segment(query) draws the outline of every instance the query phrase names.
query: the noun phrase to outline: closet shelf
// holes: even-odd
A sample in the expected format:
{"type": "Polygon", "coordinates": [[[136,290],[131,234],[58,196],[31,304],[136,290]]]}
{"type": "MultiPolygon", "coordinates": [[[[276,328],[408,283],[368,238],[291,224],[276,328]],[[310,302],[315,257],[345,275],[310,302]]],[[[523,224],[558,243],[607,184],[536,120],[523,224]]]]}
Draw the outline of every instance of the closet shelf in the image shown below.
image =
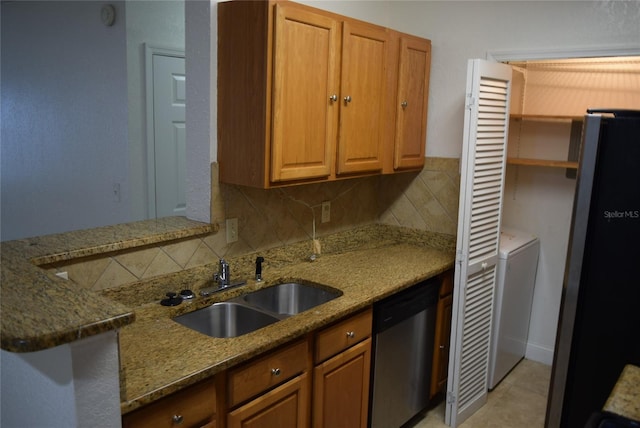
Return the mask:
{"type": "Polygon", "coordinates": [[[507,164],[529,166],[537,166],[550,167],[567,168],[578,169],[578,162],[555,160],[540,159],[522,158],[507,158],[507,164]]]}
{"type": "Polygon", "coordinates": [[[527,120],[546,121],[565,121],[576,120],[580,121],[584,120],[584,116],[559,115],[553,115],[531,114],[510,114],[510,118],[515,119],[527,120]]]}

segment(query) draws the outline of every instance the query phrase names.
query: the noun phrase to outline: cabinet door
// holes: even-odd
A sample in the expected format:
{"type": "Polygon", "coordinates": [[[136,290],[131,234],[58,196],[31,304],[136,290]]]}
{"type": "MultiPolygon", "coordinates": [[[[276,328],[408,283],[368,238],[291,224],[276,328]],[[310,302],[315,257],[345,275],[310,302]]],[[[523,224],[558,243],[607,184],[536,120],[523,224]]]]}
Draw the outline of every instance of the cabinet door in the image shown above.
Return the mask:
{"type": "Polygon", "coordinates": [[[278,3],[275,7],[274,61],[271,154],[271,180],[275,182],[323,177],[331,175],[335,156],[339,103],[333,100],[333,95],[339,96],[339,24],[333,18],[278,3]]]}
{"type": "Polygon", "coordinates": [[[388,98],[387,74],[391,55],[390,45],[391,41],[388,30],[377,26],[345,21],[343,25],[342,47],[341,104],[338,151],[337,174],[377,171],[382,169],[383,146],[385,134],[385,108],[388,98]]]}
{"type": "Polygon", "coordinates": [[[435,338],[430,393],[431,397],[444,389],[447,381],[448,367],[449,347],[451,327],[452,307],[452,293],[441,298],[438,303],[435,338]]]}
{"type": "Polygon", "coordinates": [[[400,41],[399,68],[395,141],[394,160],[394,169],[418,168],[424,166],[426,135],[429,80],[430,74],[431,42],[427,40],[405,36],[401,36],[400,41]]]}
{"type": "Polygon", "coordinates": [[[367,427],[371,351],[371,339],[369,338],[319,365],[314,369],[313,428],[354,428],[367,427]]]}
{"type": "Polygon", "coordinates": [[[227,418],[228,428],[263,428],[267,427],[290,428],[301,428],[309,426],[309,391],[308,374],[304,373],[299,376],[229,413],[227,418]]]}

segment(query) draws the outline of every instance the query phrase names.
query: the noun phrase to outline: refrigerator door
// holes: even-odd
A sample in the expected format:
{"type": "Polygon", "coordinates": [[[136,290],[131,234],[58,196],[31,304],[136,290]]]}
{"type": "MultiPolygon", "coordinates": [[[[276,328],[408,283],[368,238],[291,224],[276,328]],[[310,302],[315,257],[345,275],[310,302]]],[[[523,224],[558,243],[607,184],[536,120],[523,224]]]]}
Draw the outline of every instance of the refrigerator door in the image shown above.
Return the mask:
{"type": "Polygon", "coordinates": [[[546,427],[584,427],[591,414],[601,410],[625,364],[640,364],[640,312],[637,307],[640,300],[639,275],[640,243],[640,119],[631,117],[611,118],[587,114],[569,247],[547,413],[546,427]]]}

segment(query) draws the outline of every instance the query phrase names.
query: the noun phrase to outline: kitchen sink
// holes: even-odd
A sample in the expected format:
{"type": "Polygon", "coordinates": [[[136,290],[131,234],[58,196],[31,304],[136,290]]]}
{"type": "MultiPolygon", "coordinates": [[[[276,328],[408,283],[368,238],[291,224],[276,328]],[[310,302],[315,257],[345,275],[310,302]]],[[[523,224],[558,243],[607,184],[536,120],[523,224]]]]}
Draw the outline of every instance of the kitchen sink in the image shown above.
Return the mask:
{"type": "Polygon", "coordinates": [[[290,282],[269,287],[223,302],[215,303],[207,307],[173,318],[175,322],[209,336],[219,338],[229,338],[243,335],[267,326],[281,320],[325,303],[342,295],[340,291],[294,282],[290,282]]]}
{"type": "Polygon", "coordinates": [[[205,308],[201,309],[176,317],[173,320],[187,327],[209,336],[219,338],[227,338],[234,337],[249,333],[279,321],[279,318],[268,314],[262,311],[234,302],[219,302],[205,308]]]}
{"type": "Polygon", "coordinates": [[[293,282],[289,282],[262,289],[248,294],[242,297],[243,301],[250,305],[281,316],[291,316],[310,309],[340,296],[342,293],[337,290],[331,290],[315,286],[293,282]]]}

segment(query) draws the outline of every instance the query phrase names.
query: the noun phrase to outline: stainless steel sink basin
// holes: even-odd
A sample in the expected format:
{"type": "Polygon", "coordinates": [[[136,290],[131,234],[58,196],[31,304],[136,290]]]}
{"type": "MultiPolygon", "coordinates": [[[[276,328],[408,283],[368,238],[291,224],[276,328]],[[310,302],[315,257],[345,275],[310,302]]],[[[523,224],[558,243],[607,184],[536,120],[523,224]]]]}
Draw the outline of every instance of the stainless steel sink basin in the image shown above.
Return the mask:
{"type": "Polygon", "coordinates": [[[209,336],[219,338],[228,338],[243,335],[267,326],[278,321],[279,318],[247,306],[233,302],[222,302],[176,317],[173,320],[187,327],[209,336]]]}
{"type": "Polygon", "coordinates": [[[223,302],[215,303],[209,306],[177,317],[172,319],[184,326],[209,336],[219,338],[228,338],[235,337],[252,332],[281,320],[325,303],[340,296],[343,292],[305,284],[292,282],[280,284],[266,288],[223,302]]]}
{"type": "Polygon", "coordinates": [[[242,300],[250,305],[281,316],[291,316],[310,309],[338,297],[342,294],[340,291],[327,289],[299,283],[292,282],[290,283],[285,283],[262,289],[248,294],[242,297],[242,300]]]}

